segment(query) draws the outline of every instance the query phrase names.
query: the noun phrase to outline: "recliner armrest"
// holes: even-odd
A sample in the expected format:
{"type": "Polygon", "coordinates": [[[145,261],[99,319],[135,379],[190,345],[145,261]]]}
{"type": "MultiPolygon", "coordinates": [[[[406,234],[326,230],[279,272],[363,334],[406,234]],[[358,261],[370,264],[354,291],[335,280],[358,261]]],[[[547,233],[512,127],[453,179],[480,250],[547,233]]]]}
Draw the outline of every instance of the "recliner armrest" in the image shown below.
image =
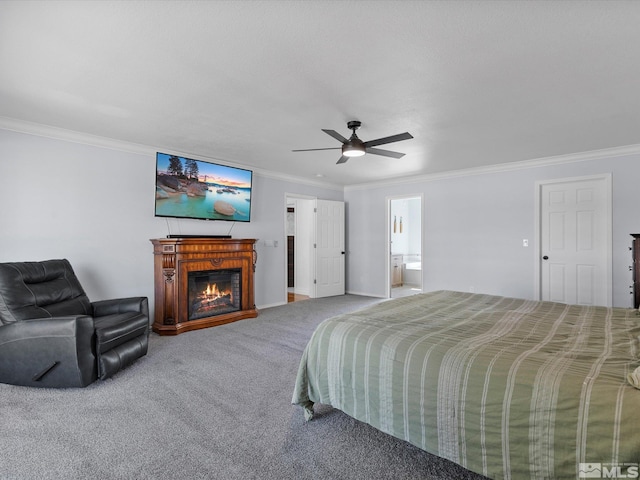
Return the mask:
{"type": "Polygon", "coordinates": [[[52,386],[75,387],[84,387],[96,379],[96,362],[93,350],[94,322],[92,316],[82,315],[71,315],[59,317],[24,320],[0,327],[0,382],[18,385],[48,387],[52,386]]]}
{"type": "Polygon", "coordinates": [[[86,315],[67,315],[69,316],[52,317],[23,320],[0,327],[0,345],[19,338],[32,338],[71,335],[82,336],[90,341],[94,333],[94,324],[93,317],[86,315]]]}
{"type": "Polygon", "coordinates": [[[148,317],[149,313],[148,308],[148,301],[147,297],[127,297],[129,298],[113,299],[92,302],[93,312],[94,317],[130,312],[142,313],[148,317]]]}

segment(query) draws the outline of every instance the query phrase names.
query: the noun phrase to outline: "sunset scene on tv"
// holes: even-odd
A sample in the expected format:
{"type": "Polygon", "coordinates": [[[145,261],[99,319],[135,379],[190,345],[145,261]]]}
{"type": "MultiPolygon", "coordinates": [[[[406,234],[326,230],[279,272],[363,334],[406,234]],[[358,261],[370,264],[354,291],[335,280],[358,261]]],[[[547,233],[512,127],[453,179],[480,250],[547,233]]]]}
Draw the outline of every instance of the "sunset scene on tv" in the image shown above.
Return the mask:
{"type": "Polygon", "coordinates": [[[250,222],[252,171],[163,153],[157,153],[156,170],[156,184],[155,215],[163,217],[190,218],[210,220],[225,220],[250,222]]]}

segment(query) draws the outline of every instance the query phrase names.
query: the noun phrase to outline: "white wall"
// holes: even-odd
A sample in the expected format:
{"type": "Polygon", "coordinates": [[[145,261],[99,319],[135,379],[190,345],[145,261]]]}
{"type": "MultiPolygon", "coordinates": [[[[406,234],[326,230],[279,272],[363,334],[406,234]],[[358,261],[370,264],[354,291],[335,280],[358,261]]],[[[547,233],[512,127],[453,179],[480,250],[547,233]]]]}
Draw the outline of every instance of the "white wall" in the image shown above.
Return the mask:
{"type": "Polygon", "coordinates": [[[612,172],[613,180],[613,306],[630,307],[632,301],[629,289],[631,278],[630,233],[640,232],[640,190],[637,183],[640,178],[640,154],[628,154],[583,161],[527,168],[510,171],[417,181],[384,186],[348,187],[344,193],[348,207],[348,264],[347,291],[385,297],[386,240],[385,199],[390,196],[424,194],[424,223],[423,291],[447,289],[467,291],[472,287],[478,292],[534,299],[534,280],[537,241],[534,237],[535,195],[535,181],[612,172]],[[529,248],[522,247],[522,239],[529,239],[529,248]]]}
{"type": "Polygon", "coordinates": [[[421,254],[421,197],[412,197],[410,198],[397,198],[391,200],[391,219],[391,253],[405,255],[404,261],[410,255],[415,256],[421,254]],[[394,217],[396,221],[396,232],[393,231],[393,227],[394,217]],[[402,221],[402,233],[400,230],[400,224],[402,221]]]}
{"type": "Polygon", "coordinates": [[[0,261],[31,261],[68,257],[91,300],[130,296],[147,296],[153,304],[153,259],[151,238],[164,237],[168,234],[228,234],[230,229],[234,238],[259,238],[256,248],[258,255],[255,280],[256,288],[256,304],[258,308],[286,303],[286,273],[285,193],[315,196],[332,200],[343,200],[343,191],[314,185],[301,184],[254,172],[251,223],[235,223],[154,217],[155,173],[155,155],[150,147],[148,153],[135,153],[0,129],[0,224],[2,228],[0,239],[0,261]],[[264,240],[278,240],[278,247],[264,246],[264,240]]]}
{"type": "Polygon", "coordinates": [[[424,232],[423,285],[425,291],[445,288],[467,291],[471,285],[478,292],[533,298],[535,257],[534,218],[535,181],[611,172],[613,181],[613,305],[630,307],[630,233],[640,232],[639,196],[640,154],[631,154],[520,170],[366,187],[350,187],[343,191],[307,184],[300,184],[266,174],[255,173],[251,224],[155,218],[153,212],[155,181],[155,154],[134,153],[0,129],[0,261],[20,261],[68,257],[92,300],[142,294],[153,300],[153,264],[151,238],[163,237],[169,233],[200,234],[227,234],[232,224],[234,238],[257,238],[256,303],[258,307],[286,303],[285,194],[346,201],[347,292],[386,297],[386,246],[387,238],[386,197],[424,194],[424,232]],[[265,247],[263,240],[278,240],[278,247],[265,247]],[[530,239],[529,248],[522,248],[522,238],[530,239]]]}
{"type": "Polygon", "coordinates": [[[409,213],[408,204],[406,199],[392,199],[390,203],[390,223],[391,254],[409,254],[409,237],[406,222],[409,213]],[[401,223],[402,225],[402,232],[401,229],[401,223]]]}

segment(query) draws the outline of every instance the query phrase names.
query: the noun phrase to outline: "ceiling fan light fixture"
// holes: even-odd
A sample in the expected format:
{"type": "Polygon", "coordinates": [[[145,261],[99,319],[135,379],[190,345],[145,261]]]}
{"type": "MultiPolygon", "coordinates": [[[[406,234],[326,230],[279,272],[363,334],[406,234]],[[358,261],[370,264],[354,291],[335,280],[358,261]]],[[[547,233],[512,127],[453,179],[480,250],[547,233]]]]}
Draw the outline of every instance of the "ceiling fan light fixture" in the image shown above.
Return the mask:
{"type": "Polygon", "coordinates": [[[361,122],[356,120],[347,122],[347,126],[352,132],[351,138],[347,139],[337,132],[329,129],[322,129],[323,132],[342,143],[342,147],[330,148],[319,148],[299,150],[293,150],[293,152],[341,149],[342,155],[336,164],[342,164],[352,157],[359,157],[368,154],[378,155],[395,158],[400,158],[404,156],[404,153],[395,152],[372,147],[414,138],[412,135],[407,132],[395,135],[375,139],[364,142],[357,137],[356,130],[361,126],[361,122]]]}
{"type": "Polygon", "coordinates": [[[342,148],[342,154],[347,157],[357,157],[362,156],[366,153],[364,145],[360,141],[359,143],[350,141],[344,144],[342,148]]]}

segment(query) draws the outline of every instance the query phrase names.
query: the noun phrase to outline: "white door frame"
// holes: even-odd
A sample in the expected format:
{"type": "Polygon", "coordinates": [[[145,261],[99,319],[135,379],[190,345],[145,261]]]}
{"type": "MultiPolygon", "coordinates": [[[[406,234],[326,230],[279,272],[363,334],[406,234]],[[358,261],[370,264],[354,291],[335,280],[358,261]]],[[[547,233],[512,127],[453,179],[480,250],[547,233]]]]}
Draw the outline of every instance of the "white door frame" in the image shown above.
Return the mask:
{"type": "Polygon", "coordinates": [[[613,290],[612,269],[613,255],[612,257],[613,228],[612,219],[613,215],[612,208],[612,173],[606,173],[597,175],[563,178],[549,180],[535,181],[535,218],[534,233],[536,240],[536,247],[534,251],[535,258],[534,262],[534,299],[541,300],[542,291],[541,286],[541,264],[542,258],[541,243],[541,204],[542,198],[541,194],[543,186],[561,183],[601,180],[605,182],[606,195],[606,200],[605,211],[607,212],[606,227],[606,281],[608,286],[606,294],[607,300],[607,306],[612,306],[613,290]]]}
{"type": "MultiPolygon", "coordinates": [[[[413,198],[420,198],[420,213],[421,219],[420,242],[420,251],[421,263],[424,259],[424,193],[417,193],[415,194],[411,194],[392,196],[386,196],[386,220],[387,230],[386,253],[386,291],[387,298],[391,298],[392,289],[391,284],[391,236],[392,230],[391,207],[391,203],[393,200],[397,200],[413,198]]],[[[423,262],[421,273],[421,290],[424,286],[424,264],[423,262]]]]}

